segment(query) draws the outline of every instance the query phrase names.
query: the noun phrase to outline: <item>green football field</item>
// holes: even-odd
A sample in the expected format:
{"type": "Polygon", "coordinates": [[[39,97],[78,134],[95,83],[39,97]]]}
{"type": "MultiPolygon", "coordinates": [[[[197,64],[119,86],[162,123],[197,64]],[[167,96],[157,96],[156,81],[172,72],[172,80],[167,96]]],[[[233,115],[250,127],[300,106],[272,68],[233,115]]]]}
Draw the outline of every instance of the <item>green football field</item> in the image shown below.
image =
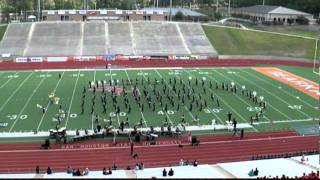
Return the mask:
{"type": "MultiPolygon", "coordinates": [[[[161,127],[166,121],[174,126],[179,125],[184,114],[187,125],[211,125],[213,118],[217,124],[225,124],[228,111],[239,123],[250,124],[250,117],[261,111],[261,107],[240,91],[243,84],[247,90],[256,91],[258,97],[263,96],[267,104],[266,109],[256,125],[249,129],[253,131],[262,131],[290,129],[294,124],[316,124],[319,117],[319,102],[314,98],[294,88],[262,74],[250,68],[234,68],[154,69],[111,69],[52,71],[0,71],[0,132],[22,132],[45,131],[55,128],[58,123],[57,119],[59,112],[60,104],[65,114],[61,112],[61,122],[59,127],[65,127],[69,130],[84,129],[96,129],[96,115],[98,115],[98,121],[103,127],[111,122],[112,126],[118,128],[120,123],[128,118],[130,127],[139,126],[142,121],[142,127],[161,127]],[[104,81],[106,100],[106,112],[103,112],[101,97],[103,93],[101,87],[96,90],[95,101],[93,98],[94,94],[89,88],[89,81],[104,81]],[[116,106],[119,110],[118,114],[114,108],[110,90],[116,82],[118,93],[116,106]],[[230,85],[233,81],[238,88],[237,94],[222,89],[222,82],[230,85]],[[139,106],[133,95],[134,85],[139,92],[143,111],[139,106]],[[52,91],[59,100],[58,105],[51,103],[48,96],[52,91]],[[128,108],[125,107],[123,89],[128,93],[128,108]],[[150,95],[150,108],[144,92],[150,95]],[[162,97],[162,105],[154,93],[162,97]],[[82,113],[81,102],[84,101],[84,113],[82,113]],[[45,107],[47,111],[43,112],[39,105],[45,107]],[[93,100],[95,111],[91,113],[93,100]],[[184,95],[184,104],[180,101],[184,95]],[[111,87],[109,83],[111,79],[113,81],[111,87]],[[215,100],[219,99],[219,107],[215,100]],[[127,109],[131,106],[131,112],[127,109]],[[85,96],[83,101],[83,93],[85,96]],[[192,111],[190,108],[192,103],[192,111]]],[[[320,75],[314,74],[310,68],[285,67],[277,67],[317,83],[320,75]]]]}

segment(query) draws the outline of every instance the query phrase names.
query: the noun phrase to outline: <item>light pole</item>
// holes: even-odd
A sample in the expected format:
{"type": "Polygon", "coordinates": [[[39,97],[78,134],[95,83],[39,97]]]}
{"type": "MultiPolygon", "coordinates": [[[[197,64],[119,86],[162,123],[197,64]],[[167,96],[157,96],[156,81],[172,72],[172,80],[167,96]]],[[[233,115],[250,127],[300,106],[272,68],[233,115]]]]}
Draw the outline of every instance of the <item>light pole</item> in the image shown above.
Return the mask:
{"type": "Polygon", "coordinates": [[[219,0],[217,0],[216,3],[216,13],[218,13],[219,9],[219,0]]]}
{"type": "Polygon", "coordinates": [[[170,0],[170,9],[169,20],[172,21],[172,0],[170,0]]]}
{"type": "Polygon", "coordinates": [[[314,59],[314,66],[316,61],[317,60],[318,48],[318,43],[320,36],[319,34],[316,38],[315,46],[314,59]]]}
{"type": "Polygon", "coordinates": [[[231,4],[231,0],[229,0],[228,7],[228,13],[230,17],[230,12],[231,4]]]}
{"type": "Polygon", "coordinates": [[[41,9],[41,5],[40,1],[42,0],[38,0],[38,5],[37,3],[38,7],[38,21],[41,21],[41,16],[40,18],[41,15],[41,11],[40,13],[41,9]]]}
{"type": "MultiPolygon", "coordinates": [[[[315,48],[314,57],[314,61],[313,72],[319,74],[320,76],[320,52],[319,54],[318,49],[320,38],[320,33],[316,38],[315,48]],[[318,56],[319,57],[319,61],[317,64],[318,56]],[[317,69],[317,65],[319,66],[317,69]]],[[[320,88],[320,83],[319,86],[320,88]]]]}

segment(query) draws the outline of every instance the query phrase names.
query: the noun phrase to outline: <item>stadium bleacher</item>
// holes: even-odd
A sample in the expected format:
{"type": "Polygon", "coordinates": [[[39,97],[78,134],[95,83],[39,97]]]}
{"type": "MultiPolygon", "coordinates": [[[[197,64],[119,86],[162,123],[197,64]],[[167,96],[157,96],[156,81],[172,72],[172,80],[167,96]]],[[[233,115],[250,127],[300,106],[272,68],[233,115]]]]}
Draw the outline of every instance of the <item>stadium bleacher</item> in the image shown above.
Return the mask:
{"type": "Polygon", "coordinates": [[[0,48],[0,54],[11,54],[16,57],[63,56],[91,56],[111,54],[115,55],[156,56],[165,56],[176,55],[180,56],[195,55],[216,56],[217,53],[208,40],[200,24],[196,23],[157,22],[61,22],[41,22],[39,23],[33,23],[9,24],[8,30],[1,43],[0,48]]]}
{"type": "Polygon", "coordinates": [[[27,23],[23,24],[11,24],[9,25],[5,34],[1,42],[0,47],[0,54],[4,54],[6,53],[14,55],[22,55],[27,45],[27,41],[30,29],[32,24],[30,23],[27,23]]]}
{"type": "Polygon", "coordinates": [[[147,55],[184,55],[189,54],[183,44],[182,40],[179,35],[176,27],[174,23],[164,23],[161,22],[157,23],[133,23],[133,28],[134,40],[136,44],[136,54],[147,55]]]}
{"type": "Polygon", "coordinates": [[[104,40],[106,36],[105,31],[105,23],[101,22],[89,22],[87,23],[83,23],[84,28],[83,31],[83,44],[82,51],[81,55],[90,56],[90,55],[103,54],[107,51],[106,47],[107,47],[106,41],[104,40]]]}
{"type": "Polygon", "coordinates": [[[182,34],[184,38],[185,42],[190,50],[192,54],[209,55],[213,53],[217,53],[216,50],[213,49],[204,32],[203,31],[202,27],[198,24],[186,23],[179,23],[179,26],[182,34]]]}
{"type": "Polygon", "coordinates": [[[29,45],[24,56],[61,56],[76,55],[80,55],[80,51],[81,47],[80,43],[81,35],[81,23],[77,22],[54,23],[50,22],[46,22],[42,23],[35,23],[35,25],[29,45]]]}
{"type": "Polygon", "coordinates": [[[115,22],[111,22],[107,23],[108,28],[109,42],[110,46],[109,50],[108,50],[110,54],[119,54],[130,55],[134,55],[133,46],[131,35],[130,25],[129,23],[115,22]]]}

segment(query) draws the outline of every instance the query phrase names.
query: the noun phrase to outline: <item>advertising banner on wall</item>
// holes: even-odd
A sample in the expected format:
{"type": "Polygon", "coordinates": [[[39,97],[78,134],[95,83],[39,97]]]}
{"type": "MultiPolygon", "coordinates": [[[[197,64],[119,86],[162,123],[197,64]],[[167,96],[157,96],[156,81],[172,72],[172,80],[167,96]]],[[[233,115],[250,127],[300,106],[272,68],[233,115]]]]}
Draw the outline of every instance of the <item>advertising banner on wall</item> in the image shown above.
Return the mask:
{"type": "Polygon", "coordinates": [[[73,58],[77,61],[95,61],[96,60],[96,56],[76,56],[73,58]]]}
{"type": "Polygon", "coordinates": [[[76,14],[76,10],[69,10],[68,13],[72,15],[75,15],[76,14]]]}
{"type": "Polygon", "coordinates": [[[59,10],[58,13],[58,15],[65,15],[66,11],[65,13],[65,10],[59,10]]]}
{"type": "Polygon", "coordinates": [[[43,62],[43,58],[41,57],[19,57],[15,59],[15,62],[21,63],[30,62],[43,62]]]}
{"type": "Polygon", "coordinates": [[[85,10],[79,10],[79,14],[82,15],[86,15],[87,13],[87,11],[85,10]]]}
{"type": "Polygon", "coordinates": [[[68,58],[69,57],[47,57],[47,61],[50,62],[66,62],[68,58]]]}
{"type": "Polygon", "coordinates": [[[47,13],[49,15],[55,15],[55,11],[53,10],[48,10],[47,13]]]}

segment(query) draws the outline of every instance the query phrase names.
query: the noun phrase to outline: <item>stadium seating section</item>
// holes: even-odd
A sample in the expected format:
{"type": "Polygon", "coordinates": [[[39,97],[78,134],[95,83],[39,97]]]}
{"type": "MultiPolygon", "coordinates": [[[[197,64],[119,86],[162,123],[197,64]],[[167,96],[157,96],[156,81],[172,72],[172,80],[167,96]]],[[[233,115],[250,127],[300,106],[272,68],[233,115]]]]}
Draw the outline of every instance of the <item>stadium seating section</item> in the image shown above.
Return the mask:
{"type": "Polygon", "coordinates": [[[193,55],[216,56],[217,53],[208,40],[200,24],[196,23],[157,22],[62,22],[43,22],[39,23],[10,24],[1,44],[0,45],[0,54],[10,54],[14,56],[90,56],[112,54],[130,55],[159,56],[178,55],[182,56],[189,55],[193,55]]]}

